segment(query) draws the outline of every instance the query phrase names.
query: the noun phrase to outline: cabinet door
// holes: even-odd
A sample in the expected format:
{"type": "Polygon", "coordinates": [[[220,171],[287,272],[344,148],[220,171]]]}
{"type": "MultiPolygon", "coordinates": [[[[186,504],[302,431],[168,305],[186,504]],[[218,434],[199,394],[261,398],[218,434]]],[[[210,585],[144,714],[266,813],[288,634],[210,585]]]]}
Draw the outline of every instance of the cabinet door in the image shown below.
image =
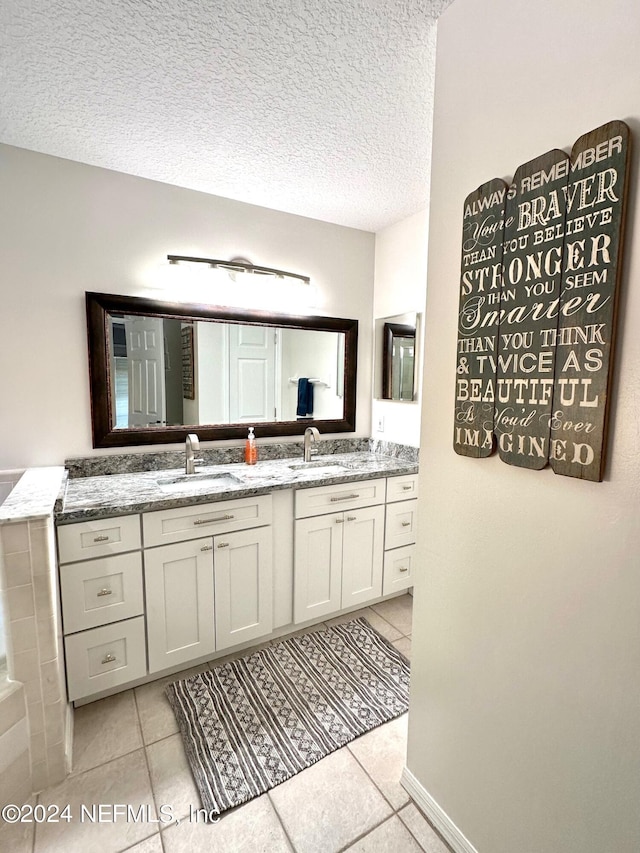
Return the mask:
{"type": "Polygon", "coordinates": [[[384,506],[374,506],[369,508],[345,512],[343,551],[342,588],[341,605],[343,609],[367,602],[382,595],[384,524],[385,510],[384,506]]]}
{"type": "Polygon", "coordinates": [[[178,664],[187,663],[215,651],[214,623],[213,539],[208,538],[149,549],[144,551],[149,669],[150,674],[178,664]]]}
{"type": "Polygon", "coordinates": [[[266,527],[214,537],[215,593],[215,625],[217,650],[231,647],[268,634],[272,631],[273,620],[272,551],[272,528],[266,527]]]}
{"type": "Polygon", "coordinates": [[[342,547],[344,520],[344,513],[312,517],[295,521],[294,571],[294,622],[299,623],[338,611],[341,604],[342,560],[342,547]]]}

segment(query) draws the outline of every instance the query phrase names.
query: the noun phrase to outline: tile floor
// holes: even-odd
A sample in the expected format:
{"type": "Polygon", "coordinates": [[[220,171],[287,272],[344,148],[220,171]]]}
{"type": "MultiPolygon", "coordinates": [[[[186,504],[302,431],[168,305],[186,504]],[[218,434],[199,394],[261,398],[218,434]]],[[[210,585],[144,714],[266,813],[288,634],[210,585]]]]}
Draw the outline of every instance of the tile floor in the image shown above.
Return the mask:
{"type": "MultiPolygon", "coordinates": [[[[349,850],[353,853],[448,853],[449,849],[417,809],[398,782],[405,760],[407,715],[373,730],[262,796],[225,814],[217,823],[206,823],[191,816],[202,807],[190,772],[174,716],[162,691],[167,683],[199,669],[192,669],[81,707],[75,711],[74,769],[65,781],[42,792],[32,802],[44,807],[70,805],[72,822],[4,825],[0,829],[0,849],[17,853],[196,853],[202,852],[247,853],[336,853],[349,850]],[[113,804],[130,804],[134,813],[120,815],[104,808],[113,804]],[[178,821],[164,823],[159,818],[168,814],[163,804],[178,821]]],[[[361,614],[409,658],[410,654],[412,597],[404,595],[324,623],[329,625],[361,614]]]]}

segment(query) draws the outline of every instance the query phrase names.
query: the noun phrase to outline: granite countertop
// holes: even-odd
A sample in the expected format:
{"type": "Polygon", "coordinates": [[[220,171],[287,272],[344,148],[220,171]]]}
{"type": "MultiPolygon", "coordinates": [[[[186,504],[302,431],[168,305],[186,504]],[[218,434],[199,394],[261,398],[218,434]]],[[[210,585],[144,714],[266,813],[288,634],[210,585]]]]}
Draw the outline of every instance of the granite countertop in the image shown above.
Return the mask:
{"type": "Polygon", "coordinates": [[[371,452],[348,452],[314,457],[310,463],[304,463],[300,457],[260,461],[252,467],[242,463],[200,466],[194,475],[185,475],[184,469],[157,470],[138,473],[118,474],[68,479],[62,500],[56,506],[55,518],[59,524],[139,512],[173,508],[193,503],[207,503],[268,493],[278,489],[303,488],[414,473],[419,469],[416,462],[371,452]]]}

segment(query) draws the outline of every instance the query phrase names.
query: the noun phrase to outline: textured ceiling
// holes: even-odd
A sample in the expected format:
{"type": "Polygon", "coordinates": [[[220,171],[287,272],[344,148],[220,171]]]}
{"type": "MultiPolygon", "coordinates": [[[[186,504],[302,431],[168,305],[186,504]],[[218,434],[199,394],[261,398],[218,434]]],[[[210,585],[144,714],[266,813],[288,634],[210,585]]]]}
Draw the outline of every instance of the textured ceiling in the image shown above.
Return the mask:
{"type": "Polygon", "coordinates": [[[0,142],[373,232],[425,207],[427,201],[436,17],[452,0],[169,0],[58,0],[52,3],[3,0],[0,4],[0,142]]]}

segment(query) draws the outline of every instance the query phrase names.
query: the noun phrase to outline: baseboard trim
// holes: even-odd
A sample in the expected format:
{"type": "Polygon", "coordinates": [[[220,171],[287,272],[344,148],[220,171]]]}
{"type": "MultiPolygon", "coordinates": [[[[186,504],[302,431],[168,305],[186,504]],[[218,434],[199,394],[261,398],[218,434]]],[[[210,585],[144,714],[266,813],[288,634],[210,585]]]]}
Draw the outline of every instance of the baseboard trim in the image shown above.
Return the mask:
{"type": "Polygon", "coordinates": [[[476,849],[444,811],[409,770],[404,766],[401,777],[401,784],[433,825],[456,853],[479,853],[476,849]]]}

